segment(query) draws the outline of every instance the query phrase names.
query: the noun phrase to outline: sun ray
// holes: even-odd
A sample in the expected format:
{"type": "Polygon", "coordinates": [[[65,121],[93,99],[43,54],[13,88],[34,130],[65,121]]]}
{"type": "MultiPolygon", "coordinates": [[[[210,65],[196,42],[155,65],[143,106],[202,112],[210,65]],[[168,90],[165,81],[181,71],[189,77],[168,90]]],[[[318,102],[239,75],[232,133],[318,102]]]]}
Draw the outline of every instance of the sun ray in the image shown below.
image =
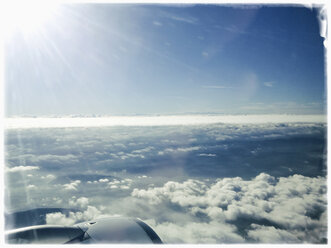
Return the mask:
{"type": "Polygon", "coordinates": [[[58,5],[58,1],[17,1],[3,1],[1,4],[1,12],[2,32],[4,32],[5,37],[10,37],[13,33],[17,32],[21,32],[25,35],[38,32],[39,29],[46,23],[51,20],[55,13],[57,9],[58,5]]]}

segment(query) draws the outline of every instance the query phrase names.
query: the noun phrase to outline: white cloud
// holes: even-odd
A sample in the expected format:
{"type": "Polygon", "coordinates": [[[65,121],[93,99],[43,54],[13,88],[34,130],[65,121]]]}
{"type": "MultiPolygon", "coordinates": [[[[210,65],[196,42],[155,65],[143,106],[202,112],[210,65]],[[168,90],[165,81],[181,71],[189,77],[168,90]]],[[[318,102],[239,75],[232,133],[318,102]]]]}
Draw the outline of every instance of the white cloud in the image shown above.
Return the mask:
{"type": "Polygon", "coordinates": [[[166,148],[165,150],[161,151],[158,152],[158,155],[163,155],[169,153],[184,153],[189,152],[196,151],[201,149],[201,147],[197,146],[193,146],[195,147],[186,147],[170,148],[166,148]]]}
{"type": "Polygon", "coordinates": [[[86,210],[82,212],[69,212],[69,214],[67,217],[66,215],[59,212],[54,213],[50,213],[46,215],[46,224],[55,225],[61,225],[70,226],[76,223],[92,220],[98,218],[106,217],[106,215],[102,215],[99,209],[93,206],[87,206],[86,210]]]}
{"type": "Polygon", "coordinates": [[[149,176],[145,175],[140,175],[142,176],[138,176],[138,178],[147,178],[149,176]]]}
{"type": "Polygon", "coordinates": [[[135,150],[131,153],[146,153],[152,151],[154,148],[150,146],[148,147],[136,150],[135,150]]]}
{"type": "Polygon", "coordinates": [[[110,181],[106,178],[102,178],[104,179],[99,179],[99,182],[103,183],[104,182],[108,182],[110,181]]]}
{"type": "Polygon", "coordinates": [[[79,180],[75,180],[68,184],[65,184],[63,185],[64,189],[65,190],[71,191],[70,190],[76,191],[79,189],[77,189],[78,185],[82,182],[79,180]]]}
{"type": "Polygon", "coordinates": [[[208,244],[217,243],[241,243],[245,241],[240,235],[236,234],[236,230],[235,226],[229,224],[223,223],[219,223],[214,221],[209,223],[199,223],[195,222],[189,223],[182,225],[175,223],[171,223],[167,222],[160,224],[153,224],[155,230],[160,236],[162,240],[170,240],[174,243],[210,243],[208,244]]]}
{"type": "Polygon", "coordinates": [[[60,225],[69,226],[73,225],[76,221],[75,219],[69,218],[68,218],[63,214],[59,212],[55,212],[57,213],[50,213],[46,215],[46,222],[47,224],[60,225]]]}
{"type": "Polygon", "coordinates": [[[153,25],[158,26],[162,26],[163,24],[162,23],[157,21],[153,21],[153,25]]]}
{"type": "Polygon", "coordinates": [[[189,17],[177,16],[173,16],[175,15],[169,17],[172,18],[170,19],[177,21],[186,23],[191,24],[197,24],[198,20],[194,18],[189,17]]]}
{"type": "MultiPolygon", "coordinates": [[[[310,212],[313,216],[316,211],[326,211],[326,191],[325,178],[319,177],[313,178],[296,175],[285,178],[281,177],[279,180],[265,173],[262,173],[251,180],[244,180],[240,177],[219,179],[210,185],[198,180],[187,180],[182,183],[169,181],[161,187],[157,187],[145,189],[139,189],[135,188],[131,193],[134,198],[142,199],[152,205],[158,205],[154,208],[161,208],[162,210],[170,213],[170,209],[164,210],[164,206],[176,205],[193,217],[199,214],[203,214],[209,217],[210,221],[203,224],[208,231],[208,223],[213,227],[212,223],[216,222],[220,225],[225,225],[229,221],[235,221],[241,218],[249,218],[253,224],[257,220],[267,220],[282,228],[277,228],[273,226],[263,227],[256,225],[252,225],[249,232],[250,238],[254,239],[260,242],[272,243],[276,242],[302,242],[305,240],[311,240],[316,243],[326,235],[327,220],[321,218],[317,220],[310,217],[310,212]],[[258,238],[261,233],[265,233],[264,237],[258,238]],[[313,230],[308,233],[307,230],[313,230]]],[[[162,223],[156,225],[161,234],[176,242],[180,242],[180,238],[176,236],[176,232],[172,233],[167,233],[168,229],[177,230],[183,223],[175,223],[162,223]]],[[[197,241],[187,234],[187,240],[197,241]]],[[[207,241],[202,236],[200,242],[207,241]]]]}
{"type": "Polygon", "coordinates": [[[79,207],[83,209],[87,207],[89,202],[88,198],[84,197],[79,197],[81,198],[69,200],[69,205],[75,207],[79,207]]]}
{"type": "Polygon", "coordinates": [[[272,226],[263,226],[255,224],[251,224],[252,230],[248,230],[248,237],[249,237],[256,241],[266,243],[301,243],[301,241],[293,234],[285,230],[278,229],[272,226]]]}
{"type": "Polygon", "coordinates": [[[218,155],[214,154],[206,153],[200,153],[202,154],[198,154],[198,156],[205,157],[215,157],[218,155]]]}
{"type": "Polygon", "coordinates": [[[49,174],[45,176],[41,176],[41,179],[52,180],[54,180],[56,178],[53,174],[49,174]]]}
{"type": "Polygon", "coordinates": [[[265,81],[264,86],[269,87],[273,87],[274,83],[272,82],[266,82],[265,81]]]}
{"type": "Polygon", "coordinates": [[[47,179],[51,179],[52,180],[56,178],[54,175],[50,174],[49,173],[46,177],[47,179]]]}
{"type": "Polygon", "coordinates": [[[116,179],[108,183],[108,188],[113,189],[120,189],[125,190],[130,189],[132,182],[132,180],[131,179],[127,179],[119,180],[116,179]]]}
{"type": "Polygon", "coordinates": [[[7,168],[7,170],[5,171],[10,172],[20,172],[34,170],[39,170],[39,167],[37,166],[15,166],[17,167],[7,168]]]}

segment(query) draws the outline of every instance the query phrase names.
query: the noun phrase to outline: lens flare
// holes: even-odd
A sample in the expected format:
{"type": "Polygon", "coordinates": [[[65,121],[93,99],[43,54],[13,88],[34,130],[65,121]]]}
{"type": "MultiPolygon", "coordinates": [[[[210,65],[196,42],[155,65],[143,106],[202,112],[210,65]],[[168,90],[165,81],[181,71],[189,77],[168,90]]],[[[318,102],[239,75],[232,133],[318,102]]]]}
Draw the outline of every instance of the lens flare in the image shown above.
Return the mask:
{"type": "Polygon", "coordinates": [[[56,1],[5,1],[0,4],[1,8],[1,21],[2,25],[1,29],[5,37],[7,37],[18,31],[27,34],[38,32],[39,29],[53,17],[56,11],[58,4],[56,1]]]}

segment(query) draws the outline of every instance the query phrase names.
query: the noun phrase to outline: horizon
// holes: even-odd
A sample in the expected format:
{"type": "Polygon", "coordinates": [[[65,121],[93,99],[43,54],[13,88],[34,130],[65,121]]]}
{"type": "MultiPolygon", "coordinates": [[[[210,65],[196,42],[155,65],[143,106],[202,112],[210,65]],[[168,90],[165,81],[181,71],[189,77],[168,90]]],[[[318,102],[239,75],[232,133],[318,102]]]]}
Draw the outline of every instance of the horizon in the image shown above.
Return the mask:
{"type": "Polygon", "coordinates": [[[110,127],[121,126],[125,127],[164,126],[193,126],[202,125],[225,124],[276,124],[317,123],[327,123],[327,115],[279,115],[273,114],[275,115],[156,115],[144,116],[140,115],[132,116],[108,116],[88,117],[76,116],[72,117],[68,116],[42,117],[21,117],[5,118],[4,125],[5,129],[17,129],[21,128],[25,129],[30,128],[56,128],[79,127],[110,127]]]}

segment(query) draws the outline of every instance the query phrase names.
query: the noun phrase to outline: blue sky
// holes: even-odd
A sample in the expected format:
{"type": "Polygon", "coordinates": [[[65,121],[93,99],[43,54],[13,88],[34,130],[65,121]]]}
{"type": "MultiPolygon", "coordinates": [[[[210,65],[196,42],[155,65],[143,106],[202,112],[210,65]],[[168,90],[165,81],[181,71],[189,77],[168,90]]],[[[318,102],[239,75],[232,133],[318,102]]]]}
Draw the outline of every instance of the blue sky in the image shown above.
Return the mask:
{"type": "Polygon", "coordinates": [[[49,19],[30,32],[18,29],[13,31],[6,44],[6,52],[5,107],[7,116],[20,115],[61,115],[76,114],[89,115],[93,114],[120,115],[143,114],[218,113],[233,114],[322,114],[325,109],[325,85],[323,40],[319,35],[318,11],[299,7],[262,7],[254,6],[237,8],[213,5],[142,5],[75,4],[57,7],[49,19]]]}

